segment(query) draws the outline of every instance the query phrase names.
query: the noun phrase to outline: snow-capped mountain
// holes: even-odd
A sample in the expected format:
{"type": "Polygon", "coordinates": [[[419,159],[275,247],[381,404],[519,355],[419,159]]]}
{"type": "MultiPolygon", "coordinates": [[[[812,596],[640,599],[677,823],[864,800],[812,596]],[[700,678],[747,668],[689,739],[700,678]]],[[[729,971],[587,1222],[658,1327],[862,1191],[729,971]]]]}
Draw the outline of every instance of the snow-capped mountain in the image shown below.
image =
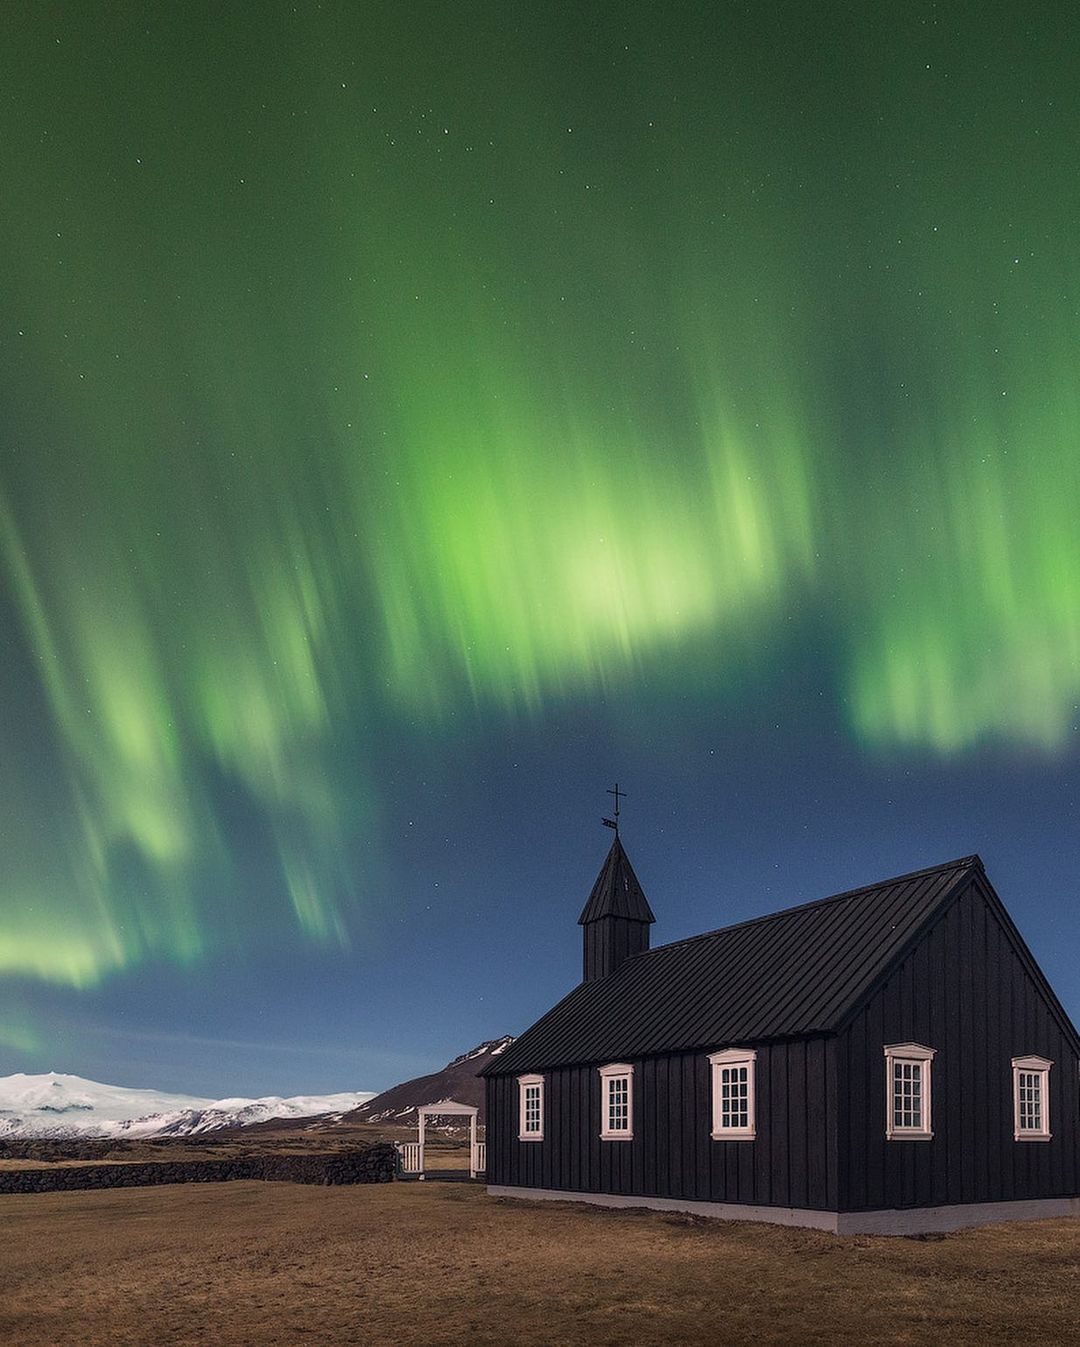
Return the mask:
{"type": "Polygon", "coordinates": [[[28,1075],[20,1073],[0,1078],[0,1138],[35,1137],[39,1138],[181,1136],[278,1119],[290,1119],[342,1113],[353,1109],[373,1097],[372,1091],[350,1092],[321,1096],[209,1099],[146,1090],[112,1086],[65,1074],[28,1075]]]}
{"type": "Polygon", "coordinates": [[[495,1057],[502,1053],[513,1040],[510,1035],[490,1040],[455,1058],[441,1071],[402,1083],[375,1096],[342,1119],[343,1123],[384,1122],[415,1124],[417,1106],[452,1099],[457,1102],[476,1105],[480,1110],[480,1120],[483,1121],[484,1099],[484,1083],[477,1074],[495,1057]]]}

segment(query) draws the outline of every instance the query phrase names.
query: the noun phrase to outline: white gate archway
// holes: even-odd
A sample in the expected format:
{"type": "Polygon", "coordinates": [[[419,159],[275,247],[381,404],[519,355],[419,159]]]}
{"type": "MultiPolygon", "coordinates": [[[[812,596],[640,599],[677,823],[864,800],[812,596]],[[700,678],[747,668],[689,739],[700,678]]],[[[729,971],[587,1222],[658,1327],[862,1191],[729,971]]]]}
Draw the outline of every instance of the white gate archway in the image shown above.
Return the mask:
{"type": "Polygon", "coordinates": [[[418,1125],[418,1141],[414,1143],[403,1143],[401,1147],[402,1172],[417,1174],[420,1180],[424,1179],[424,1162],[426,1121],[428,1117],[447,1116],[469,1117],[470,1130],[470,1179],[474,1179],[486,1170],[486,1143],[477,1141],[478,1107],[452,1101],[451,1099],[417,1107],[418,1125]]]}

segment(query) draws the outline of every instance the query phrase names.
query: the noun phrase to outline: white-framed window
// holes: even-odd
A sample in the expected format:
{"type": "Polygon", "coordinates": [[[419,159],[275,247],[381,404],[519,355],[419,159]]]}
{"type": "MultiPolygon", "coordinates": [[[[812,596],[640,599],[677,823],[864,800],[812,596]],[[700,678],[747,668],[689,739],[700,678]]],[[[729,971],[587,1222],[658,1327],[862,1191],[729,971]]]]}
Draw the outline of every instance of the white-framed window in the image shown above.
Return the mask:
{"type": "Polygon", "coordinates": [[[609,1065],[598,1069],[601,1087],[601,1122],[600,1139],[605,1140],[631,1140],[633,1135],[633,1066],[623,1063],[609,1065]]]}
{"type": "Polygon", "coordinates": [[[537,1074],[518,1076],[519,1102],[519,1141],[543,1141],[544,1090],[544,1076],[537,1074]]]}
{"type": "Polygon", "coordinates": [[[931,1067],[936,1050],[913,1043],[884,1046],[886,1069],[886,1137],[891,1140],[928,1140],[933,1138],[932,1124],[931,1067]]]}
{"type": "Polygon", "coordinates": [[[1014,1114],[1014,1140],[1019,1141],[1047,1141],[1051,1139],[1049,1112],[1049,1075],[1053,1062],[1037,1056],[1025,1056],[1012,1058],[1014,1114]]]}
{"type": "Polygon", "coordinates": [[[731,1049],[709,1055],[712,1078],[712,1125],[711,1136],[713,1140],[754,1140],[756,1133],[755,1106],[755,1075],[756,1053],[753,1049],[731,1049]]]}

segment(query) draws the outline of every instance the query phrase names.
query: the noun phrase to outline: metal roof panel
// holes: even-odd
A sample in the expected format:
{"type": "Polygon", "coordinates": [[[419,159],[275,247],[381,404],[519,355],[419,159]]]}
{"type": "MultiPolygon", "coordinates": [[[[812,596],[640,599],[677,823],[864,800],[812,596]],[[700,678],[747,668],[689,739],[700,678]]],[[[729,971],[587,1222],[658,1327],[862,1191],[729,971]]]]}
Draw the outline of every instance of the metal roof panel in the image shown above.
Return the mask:
{"type": "MultiPolygon", "coordinates": [[[[499,1075],[574,1063],[594,1063],[690,1049],[831,1032],[982,862],[970,856],[660,947],[629,958],[609,976],[582,983],[510,1045],[482,1074],[499,1075]]],[[[617,838],[580,920],[590,920],[594,900],[611,902],[608,871],[634,875],[617,838]]]]}

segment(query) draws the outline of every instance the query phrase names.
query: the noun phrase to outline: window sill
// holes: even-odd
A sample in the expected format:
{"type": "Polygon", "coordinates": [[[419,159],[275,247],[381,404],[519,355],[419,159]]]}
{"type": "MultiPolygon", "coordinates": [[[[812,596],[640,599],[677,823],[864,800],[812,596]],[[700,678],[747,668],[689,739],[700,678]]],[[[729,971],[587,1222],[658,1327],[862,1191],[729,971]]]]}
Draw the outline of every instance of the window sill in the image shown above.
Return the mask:
{"type": "Polygon", "coordinates": [[[888,1141],[929,1141],[933,1139],[933,1132],[915,1131],[894,1131],[885,1133],[888,1141]]]}
{"type": "Polygon", "coordinates": [[[756,1139],[756,1133],[754,1130],[730,1129],[720,1132],[713,1131],[710,1135],[712,1140],[717,1141],[752,1141],[756,1139]]]}
{"type": "Polygon", "coordinates": [[[1022,1132],[1014,1132],[1014,1140],[1018,1142],[1049,1142],[1052,1138],[1052,1134],[1046,1133],[1022,1132]]]}
{"type": "Polygon", "coordinates": [[[633,1137],[632,1133],[627,1133],[623,1132],[617,1133],[602,1133],[598,1134],[602,1141],[632,1141],[633,1137]]]}
{"type": "Polygon", "coordinates": [[[519,1142],[543,1142],[543,1134],[532,1133],[527,1135],[519,1133],[518,1138],[519,1142]]]}

